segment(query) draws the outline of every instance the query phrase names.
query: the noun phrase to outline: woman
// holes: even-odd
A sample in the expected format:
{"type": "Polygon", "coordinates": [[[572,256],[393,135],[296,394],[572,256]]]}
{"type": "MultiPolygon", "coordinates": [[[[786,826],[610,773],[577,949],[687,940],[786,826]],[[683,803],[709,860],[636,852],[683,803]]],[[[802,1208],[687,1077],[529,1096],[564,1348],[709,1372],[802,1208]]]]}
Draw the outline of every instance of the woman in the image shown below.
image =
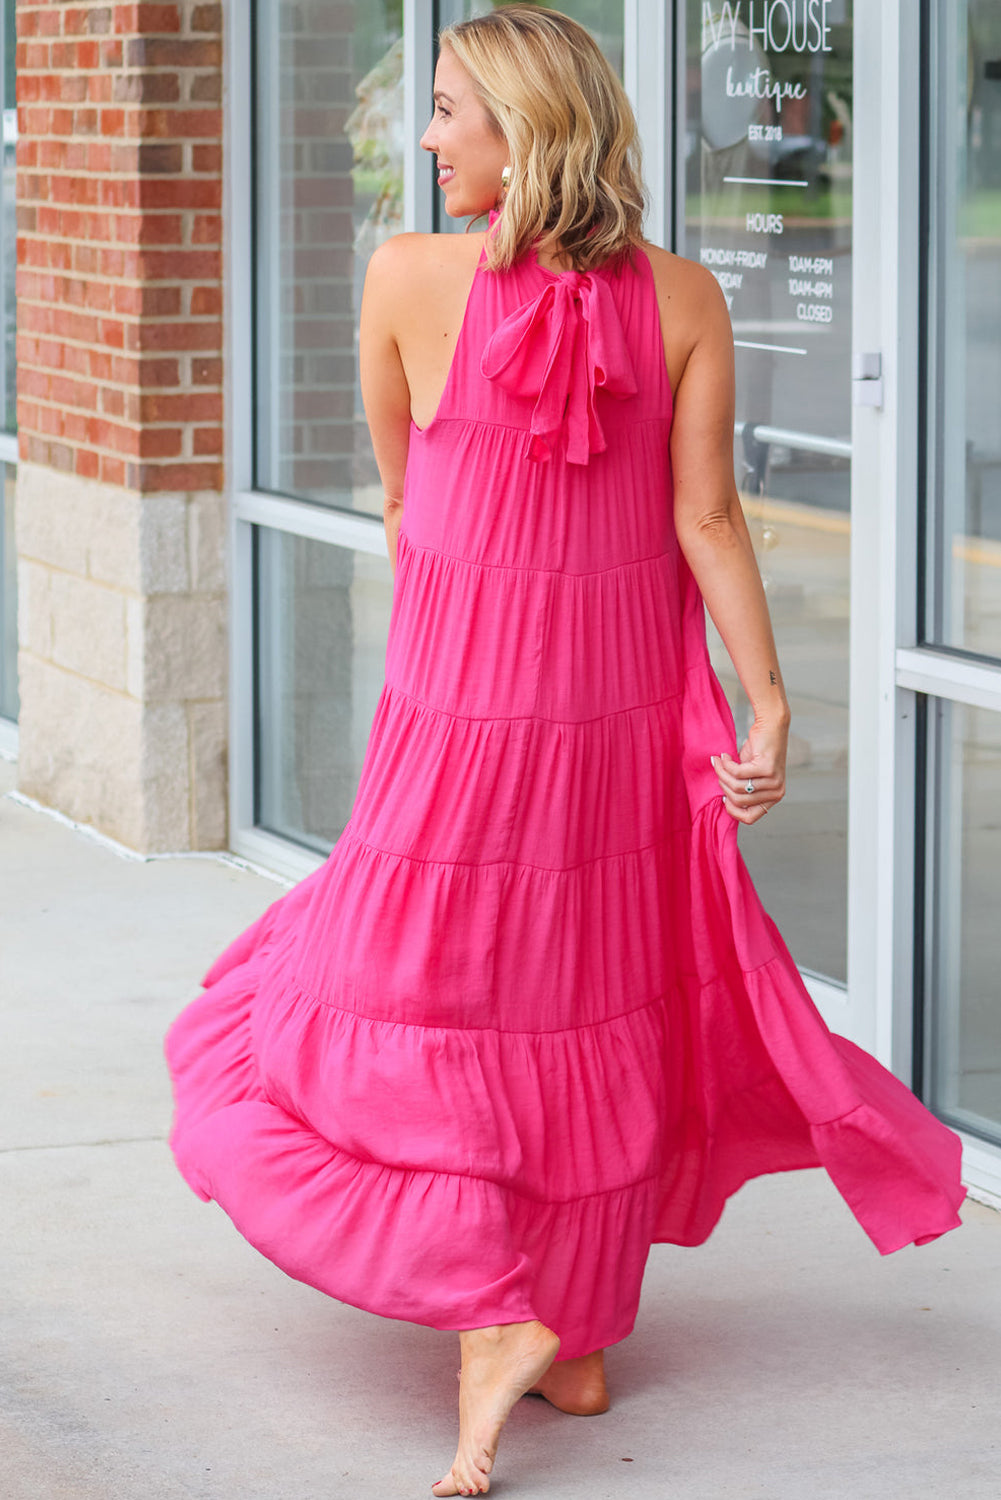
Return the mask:
{"type": "Polygon", "coordinates": [[[602,1350],[631,1331],[650,1244],[703,1242],[733,1190],[755,1173],[824,1164],[882,1252],[954,1228],[961,1196],[957,1140],[873,1060],[825,1031],[737,856],[735,823],[756,823],[782,798],[789,714],[760,582],[733,482],[733,344],[723,297],[705,271],[643,242],[635,126],[622,90],[589,35],[565,16],[515,5],[443,32],[433,119],[423,139],[452,217],[502,211],[480,235],[396,237],[372,257],[360,327],[364,397],[386,497],[386,532],[396,577],[385,683],[350,824],[325,866],[273,907],[217,963],[169,1038],[178,1102],[173,1148],[192,1187],[221,1203],[247,1237],[288,1272],[360,1307],[461,1333],[459,1449],[435,1495],[486,1493],[501,1427],[517,1398],[534,1389],[565,1411],[594,1414],[607,1408],[602,1350]],[[705,649],[704,599],[755,710],[741,751],[705,649]]]}

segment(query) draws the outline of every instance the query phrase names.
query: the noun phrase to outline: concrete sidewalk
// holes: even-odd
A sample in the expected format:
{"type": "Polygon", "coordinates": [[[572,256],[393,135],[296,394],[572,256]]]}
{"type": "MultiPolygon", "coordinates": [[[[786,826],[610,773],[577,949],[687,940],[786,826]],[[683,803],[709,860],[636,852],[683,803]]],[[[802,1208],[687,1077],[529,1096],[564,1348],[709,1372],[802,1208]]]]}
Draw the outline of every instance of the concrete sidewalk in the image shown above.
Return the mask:
{"type": "MultiPolygon", "coordinates": [[[[282,891],[265,877],[210,858],[133,862],[51,818],[0,795],[0,988],[3,1034],[0,1089],[0,1288],[0,1498],[7,1500],[332,1500],[363,1495],[416,1500],[447,1467],[453,1453],[456,1353],[453,1337],[366,1316],[287,1279],[248,1247],[217,1208],[200,1204],[176,1175],[164,1140],[171,1112],[160,1038],[218,951],[282,891]]],[[[753,1182],[734,1198],[718,1231],[701,1250],[654,1249],[638,1331],[608,1356],[616,1403],[609,1415],[588,1421],[562,1416],[540,1402],[522,1402],[505,1432],[494,1494],[546,1500],[955,1500],[1001,1494],[1001,1214],[969,1203],[963,1229],[931,1246],[881,1260],[819,1172],[753,1182]]],[[[0,762],[0,793],[14,786],[13,767],[0,762]]]]}

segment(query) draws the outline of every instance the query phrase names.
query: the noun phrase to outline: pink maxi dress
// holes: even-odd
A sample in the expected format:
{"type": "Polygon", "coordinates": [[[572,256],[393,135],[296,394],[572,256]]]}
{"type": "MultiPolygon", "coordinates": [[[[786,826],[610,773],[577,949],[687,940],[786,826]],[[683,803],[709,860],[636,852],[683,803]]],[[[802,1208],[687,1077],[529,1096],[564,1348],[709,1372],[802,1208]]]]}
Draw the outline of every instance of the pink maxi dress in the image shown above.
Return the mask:
{"type": "Polygon", "coordinates": [[[881,1253],[929,1240],[959,1224],[960,1144],[882,1065],[825,1027],[745,871],[709,756],[735,747],[733,720],[707,657],[703,604],[675,537],[669,452],[672,404],[650,261],[639,251],[631,265],[555,275],[529,257],[504,274],[478,268],[440,409],[429,428],[412,430],[385,679],[350,823],[324,865],[272,906],[220,956],[167,1038],[177,1106],[171,1146],[191,1188],[221,1205],[247,1239],[286,1272],[343,1301],[384,1315],[451,1330],[539,1318],[560,1334],[564,1359],[622,1340],[632,1327],[651,1243],[699,1244],[712,1232],[728,1196],[754,1175],[822,1164],[881,1253]]]}

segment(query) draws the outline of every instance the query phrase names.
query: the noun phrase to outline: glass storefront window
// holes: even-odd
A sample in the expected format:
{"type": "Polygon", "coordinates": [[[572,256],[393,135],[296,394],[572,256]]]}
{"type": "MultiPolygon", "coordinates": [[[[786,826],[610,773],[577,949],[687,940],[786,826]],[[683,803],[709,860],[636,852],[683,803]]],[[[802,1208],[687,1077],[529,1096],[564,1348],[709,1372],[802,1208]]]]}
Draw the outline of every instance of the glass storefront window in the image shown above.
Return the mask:
{"type": "MultiPolygon", "coordinates": [[[[380,240],[402,229],[403,138],[402,3],[324,7],[318,0],[255,0],[255,487],[279,494],[382,516],[382,496],[367,434],[358,385],[356,343],[361,291],[368,257],[380,240]]],[[[255,824],[325,854],[339,836],[350,814],[372,718],[384,677],[385,643],[391,603],[391,574],[385,559],[259,527],[255,529],[255,824]]],[[[622,61],[622,3],[579,0],[566,9],[594,29],[618,68],[622,61]]],[[[441,4],[437,25],[472,13],[466,6],[441,4]]]]}
{"type": "MultiPolygon", "coordinates": [[[[928,7],[928,199],[925,577],[923,640],[932,645],[1001,661],[1001,216],[1001,9],[996,0],[957,0],[948,6],[928,7]]],[[[1001,1145],[1001,1011],[997,1004],[997,974],[1001,965],[995,875],[1001,864],[1001,712],[931,698],[929,702],[929,830],[924,854],[931,940],[927,948],[925,1065],[930,1103],[949,1122],[1001,1145]]]]}
{"type": "MultiPolygon", "coordinates": [[[[589,30],[616,71],[622,77],[623,61],[624,9],[622,0],[564,0],[564,3],[552,3],[549,7],[571,17],[589,30]]],[[[439,28],[488,13],[494,8],[501,8],[504,0],[438,0],[437,23],[439,28]]],[[[468,221],[451,219],[444,212],[441,194],[435,193],[435,227],[438,232],[465,233],[468,221]]]]}
{"type": "Polygon", "coordinates": [[[1001,8],[996,0],[959,0],[953,4],[931,7],[931,42],[935,84],[929,92],[932,116],[928,427],[932,437],[928,490],[929,597],[925,633],[927,642],[989,656],[1001,656],[1001,243],[1001,8]]]}
{"type": "Polygon", "coordinates": [[[935,872],[931,985],[930,1103],[945,1120],[1001,1144],[1001,1007],[996,1003],[1001,956],[997,910],[997,872],[1001,867],[1001,714],[933,699],[931,732],[935,791],[929,867],[935,872]]]}
{"type": "MultiPolygon", "coordinates": [[[[622,76],[623,60],[624,0],[564,0],[548,7],[574,19],[589,30],[616,71],[622,76]]],[[[493,9],[503,7],[503,0],[438,0],[436,24],[438,29],[489,13],[493,9]]]]}
{"type": "MultiPolygon", "coordinates": [[[[686,111],[683,140],[684,228],[679,250],[712,270],[726,296],[735,334],[737,383],[735,470],[768,595],[793,716],[788,795],[778,815],[742,839],[742,847],[763,898],[802,967],[843,982],[846,976],[849,607],[853,77],[851,0],[827,0],[821,7],[735,0],[725,5],[686,0],[686,111]]],[[[747,707],[722,646],[714,642],[714,661],[735,706],[739,737],[746,729],[747,707]]]]}
{"type": "Polygon", "coordinates": [[[382,515],[382,496],[363,413],[357,369],[357,325],[365,268],[373,248],[403,226],[403,79],[402,0],[365,0],[365,4],[325,4],[320,0],[254,0],[255,75],[255,167],[255,487],[322,504],[382,515]]]}
{"type": "Polygon", "coordinates": [[[389,560],[263,528],[255,528],[255,593],[258,603],[258,628],[255,654],[257,771],[255,824],[325,854],[338,838],[350,816],[374,712],[384,680],[384,662],[392,589],[389,560]]]}
{"type": "Polygon", "coordinates": [[[17,633],[17,580],[14,529],[14,506],[16,465],[4,464],[3,488],[0,500],[0,717],[16,720],[18,716],[17,633]]]}

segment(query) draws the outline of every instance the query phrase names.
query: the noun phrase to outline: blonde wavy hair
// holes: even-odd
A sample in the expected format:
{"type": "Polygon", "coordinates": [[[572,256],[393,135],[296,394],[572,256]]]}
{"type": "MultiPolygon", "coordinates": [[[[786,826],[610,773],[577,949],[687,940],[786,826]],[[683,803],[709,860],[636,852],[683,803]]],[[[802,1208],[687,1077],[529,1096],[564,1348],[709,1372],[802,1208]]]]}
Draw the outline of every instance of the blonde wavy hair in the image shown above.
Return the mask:
{"type": "Polygon", "coordinates": [[[638,134],[632,108],[618,79],[590,34],[579,23],[560,13],[527,4],[514,4],[442,29],[439,40],[469,73],[496,130],[506,139],[510,152],[511,177],[502,213],[488,237],[487,261],[493,269],[507,269],[534,245],[565,254],[575,270],[584,271],[629,252],[642,238],[644,199],[638,134]]]}

